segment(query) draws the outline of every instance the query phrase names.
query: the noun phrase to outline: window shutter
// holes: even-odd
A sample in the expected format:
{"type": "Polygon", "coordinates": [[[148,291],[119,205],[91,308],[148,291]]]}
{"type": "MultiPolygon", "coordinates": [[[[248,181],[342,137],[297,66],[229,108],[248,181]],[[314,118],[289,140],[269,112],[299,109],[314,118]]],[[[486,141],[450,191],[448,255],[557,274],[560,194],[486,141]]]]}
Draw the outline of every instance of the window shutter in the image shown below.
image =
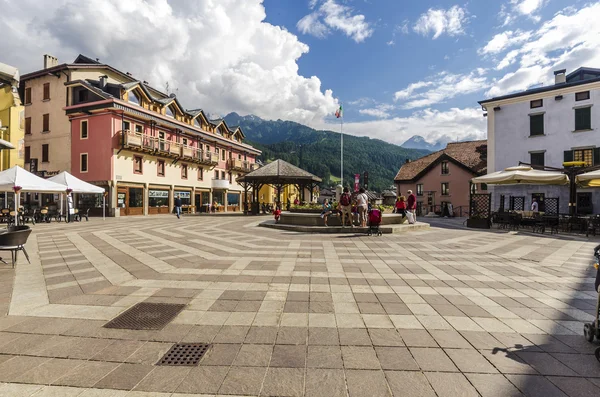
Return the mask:
{"type": "Polygon", "coordinates": [[[573,151],[571,150],[566,150],[568,151],[564,151],[564,162],[569,162],[573,161],[573,151]]]}
{"type": "Polygon", "coordinates": [[[593,153],[593,166],[600,165],[600,148],[594,148],[593,153]]]}
{"type": "Polygon", "coordinates": [[[588,108],[583,108],[575,109],[575,130],[582,130],[591,129],[591,107],[586,107],[588,108]]]}
{"type": "Polygon", "coordinates": [[[534,115],[530,116],[530,135],[543,135],[544,133],[544,115],[542,114],[540,115],[534,115]]]}

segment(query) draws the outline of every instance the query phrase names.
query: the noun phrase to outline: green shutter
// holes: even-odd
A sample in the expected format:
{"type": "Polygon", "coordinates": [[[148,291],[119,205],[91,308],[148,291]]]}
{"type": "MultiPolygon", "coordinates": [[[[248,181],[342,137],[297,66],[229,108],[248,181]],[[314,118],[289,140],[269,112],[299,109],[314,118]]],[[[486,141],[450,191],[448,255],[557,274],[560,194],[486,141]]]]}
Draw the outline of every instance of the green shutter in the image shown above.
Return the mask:
{"type": "Polygon", "coordinates": [[[594,148],[593,155],[593,166],[600,165],[600,148],[594,148]]]}
{"type": "Polygon", "coordinates": [[[591,129],[591,108],[589,107],[583,108],[575,109],[575,131],[582,130],[586,130],[591,129]]]}
{"type": "Polygon", "coordinates": [[[569,162],[573,161],[573,151],[571,150],[566,150],[568,151],[564,151],[564,162],[569,162]]]}
{"type": "Polygon", "coordinates": [[[538,115],[534,115],[530,116],[530,136],[541,135],[545,134],[544,133],[544,116],[545,115],[542,114],[538,115]]]}

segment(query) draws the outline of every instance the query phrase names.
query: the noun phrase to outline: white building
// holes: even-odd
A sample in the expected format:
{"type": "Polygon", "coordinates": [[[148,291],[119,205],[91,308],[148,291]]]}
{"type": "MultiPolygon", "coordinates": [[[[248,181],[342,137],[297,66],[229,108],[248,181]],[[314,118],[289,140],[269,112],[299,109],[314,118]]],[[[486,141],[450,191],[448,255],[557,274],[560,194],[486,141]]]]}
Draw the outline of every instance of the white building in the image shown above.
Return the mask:
{"type": "MultiPolygon", "coordinates": [[[[520,162],[562,168],[564,161],[585,161],[587,166],[600,165],[600,70],[582,67],[567,75],[565,70],[555,71],[555,85],[528,90],[479,102],[487,115],[488,143],[488,174],[516,165],[520,162]]],[[[519,186],[512,185],[490,187],[493,194],[492,208],[497,210],[504,195],[505,208],[509,208],[511,202],[510,197],[524,198],[524,209],[530,208],[533,197],[538,197],[543,211],[543,199],[559,197],[560,213],[569,213],[569,187],[526,185],[519,186]]],[[[577,209],[580,214],[596,213],[600,212],[600,189],[578,189],[577,200],[577,209]]],[[[512,200],[518,204],[521,200],[512,200]]]]}

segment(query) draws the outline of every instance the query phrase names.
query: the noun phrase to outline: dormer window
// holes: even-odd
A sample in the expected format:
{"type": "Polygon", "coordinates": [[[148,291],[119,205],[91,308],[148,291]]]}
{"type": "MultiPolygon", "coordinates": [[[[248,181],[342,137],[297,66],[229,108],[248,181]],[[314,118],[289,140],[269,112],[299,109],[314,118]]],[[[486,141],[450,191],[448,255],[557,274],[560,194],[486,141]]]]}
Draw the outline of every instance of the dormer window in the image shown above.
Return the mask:
{"type": "Polygon", "coordinates": [[[197,117],[194,121],[194,125],[199,128],[201,128],[202,127],[200,122],[197,117]]]}
{"type": "Polygon", "coordinates": [[[174,112],[172,107],[170,106],[169,105],[166,109],[166,116],[174,118],[174,112]]]}
{"type": "Polygon", "coordinates": [[[136,92],[132,90],[132,91],[129,92],[128,97],[128,102],[133,104],[140,105],[141,103],[140,97],[138,96],[136,92]]]}
{"type": "Polygon", "coordinates": [[[223,136],[221,129],[222,128],[217,128],[216,131],[217,134],[221,136],[223,136]]]}

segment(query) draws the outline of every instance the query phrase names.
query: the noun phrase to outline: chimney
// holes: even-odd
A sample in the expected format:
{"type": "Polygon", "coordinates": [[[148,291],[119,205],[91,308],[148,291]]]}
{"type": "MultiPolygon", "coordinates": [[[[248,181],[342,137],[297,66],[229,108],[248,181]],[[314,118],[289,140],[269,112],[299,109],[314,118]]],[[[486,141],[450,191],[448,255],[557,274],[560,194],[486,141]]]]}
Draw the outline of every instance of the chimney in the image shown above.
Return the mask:
{"type": "Polygon", "coordinates": [[[407,158],[405,160],[405,164],[407,164],[411,162],[411,160],[407,158]]]}
{"type": "Polygon", "coordinates": [[[105,86],[106,88],[108,76],[107,75],[103,75],[99,77],[99,88],[103,90],[104,90],[105,86]]]}
{"type": "Polygon", "coordinates": [[[58,65],[58,58],[48,54],[45,54],[44,57],[44,69],[47,69],[58,65]]]}
{"type": "Polygon", "coordinates": [[[558,70],[554,72],[555,78],[555,84],[562,84],[566,83],[566,69],[561,69],[563,70],[558,70]]]}

